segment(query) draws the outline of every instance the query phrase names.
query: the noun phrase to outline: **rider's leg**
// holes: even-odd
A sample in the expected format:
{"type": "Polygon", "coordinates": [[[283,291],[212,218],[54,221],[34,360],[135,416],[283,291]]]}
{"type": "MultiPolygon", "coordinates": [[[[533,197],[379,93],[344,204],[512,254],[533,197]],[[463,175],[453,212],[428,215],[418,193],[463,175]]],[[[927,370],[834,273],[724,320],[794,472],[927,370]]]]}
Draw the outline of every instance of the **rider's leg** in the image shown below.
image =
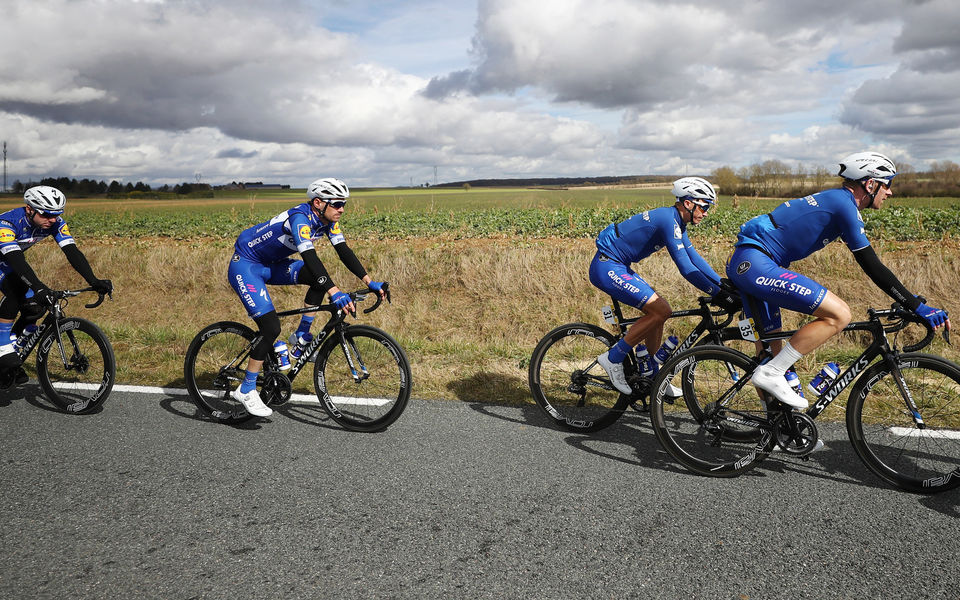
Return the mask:
{"type": "Polygon", "coordinates": [[[0,293],[4,294],[0,300],[0,371],[21,366],[20,362],[10,338],[13,325],[20,308],[20,299],[24,290],[22,285],[17,285],[18,278],[12,277],[3,277],[4,273],[0,273],[0,293]]]}
{"type": "Polygon", "coordinates": [[[270,312],[254,319],[258,327],[261,338],[251,351],[246,370],[246,377],[239,390],[244,393],[256,388],[256,380],[267,354],[271,349],[281,330],[280,320],[275,311],[270,312]]]}
{"type": "Polygon", "coordinates": [[[664,325],[672,312],[672,308],[666,300],[654,293],[648,301],[641,309],[645,314],[628,329],[624,336],[625,341],[633,348],[643,341],[651,352],[655,352],[659,347],[662,341],[664,325]]]}
{"type": "MultiPolygon", "coordinates": [[[[310,286],[306,292],[304,298],[304,307],[316,306],[322,304],[325,298],[325,291],[318,287],[302,265],[302,260],[297,272],[296,283],[310,286]]],[[[317,313],[316,311],[303,313],[297,328],[290,336],[289,341],[291,351],[303,336],[309,332],[317,313]]]]}
{"type": "Polygon", "coordinates": [[[808,354],[844,329],[851,322],[851,312],[849,306],[841,299],[831,292],[827,291],[825,298],[813,314],[817,318],[813,321],[804,325],[789,340],[790,345],[802,355],[808,354]]]}
{"type": "Polygon", "coordinates": [[[271,415],[273,411],[263,403],[256,389],[256,381],[264,360],[280,332],[280,324],[266,286],[271,274],[271,266],[247,261],[234,254],[228,269],[228,281],[241,300],[250,317],[256,322],[262,338],[253,348],[248,362],[244,379],[232,395],[237,400],[241,402],[247,411],[254,415],[264,417],[271,415]]]}
{"type": "Polygon", "coordinates": [[[622,362],[640,340],[651,339],[657,344],[662,336],[663,324],[670,311],[668,303],[658,297],[653,289],[627,265],[623,265],[604,256],[598,252],[591,263],[588,273],[592,284],[620,302],[640,309],[645,313],[612,348],[597,357],[597,361],[610,377],[612,383],[621,393],[629,394],[633,391],[627,381],[622,362]]]}
{"type": "MultiPolygon", "coordinates": [[[[755,370],[751,379],[755,386],[774,395],[777,399],[794,408],[806,408],[808,402],[792,390],[784,377],[785,371],[804,355],[816,348],[845,327],[850,319],[849,306],[814,280],[778,265],[765,253],[757,249],[746,247],[738,247],[728,263],[726,271],[728,276],[743,294],[765,302],[763,310],[778,317],[780,307],[815,316],[815,320],[801,328],[774,356],[771,360],[755,370]]],[[[779,329],[780,322],[771,323],[769,316],[764,315],[763,329],[765,333],[779,329]]]]}

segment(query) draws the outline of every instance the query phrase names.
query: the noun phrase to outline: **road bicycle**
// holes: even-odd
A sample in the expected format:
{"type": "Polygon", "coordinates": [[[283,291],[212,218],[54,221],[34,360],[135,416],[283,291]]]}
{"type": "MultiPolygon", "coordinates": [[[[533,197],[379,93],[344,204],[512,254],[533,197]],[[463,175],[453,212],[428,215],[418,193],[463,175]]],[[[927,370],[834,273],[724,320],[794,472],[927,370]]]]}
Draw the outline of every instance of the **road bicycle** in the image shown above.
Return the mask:
{"type": "MultiPolygon", "coordinates": [[[[616,328],[616,334],[596,325],[579,322],[562,325],[552,330],[541,339],[533,351],[528,367],[528,384],[535,401],[556,425],[569,431],[592,432],[605,428],[618,420],[629,405],[642,412],[646,410],[652,377],[641,377],[637,357],[631,352],[624,363],[625,372],[633,393],[624,395],[614,387],[605,371],[597,362],[597,357],[615,344],[638,318],[624,318],[619,302],[612,298],[612,305],[603,308],[604,320],[616,328]]],[[[739,327],[730,327],[735,311],[712,310],[709,297],[699,297],[699,308],[672,312],[669,318],[699,317],[700,321],[671,353],[681,352],[699,342],[721,344],[744,338],[739,327]]]]}
{"type": "MultiPolygon", "coordinates": [[[[911,492],[932,493],[960,487],[960,365],[939,356],[916,352],[933,341],[935,331],[916,315],[896,304],[888,310],[867,309],[868,320],[849,324],[843,331],[865,332],[871,340],[861,355],[820,394],[806,411],[794,411],[749,383],[754,369],[772,356],[768,342],[790,338],[796,331],[780,332],[758,336],[764,350],[754,358],[731,348],[706,344],[674,355],[662,367],[653,384],[651,419],[656,436],[668,453],[694,473],[717,477],[734,477],[753,469],[774,450],[805,458],[816,448],[819,434],[815,419],[852,384],[846,406],[846,429],[857,454],[870,470],[888,483],[911,492]],[[899,350],[895,334],[892,344],[887,335],[898,332],[914,322],[928,329],[924,338],[899,350]],[[684,403],[667,404],[663,396],[667,383],[684,380],[684,403]]],[[[949,333],[944,330],[944,339],[949,343],[949,333]]]]}
{"type": "MultiPolygon", "coordinates": [[[[83,293],[95,291],[91,286],[83,289],[52,291],[53,305],[40,309],[46,312],[46,316],[33,332],[22,332],[17,344],[20,360],[25,363],[32,351],[36,348],[36,374],[44,396],[65,412],[76,414],[85,414],[94,411],[105,402],[112,390],[115,380],[116,364],[113,349],[107,337],[97,325],[86,319],[66,316],[65,311],[69,299],[83,293]]],[[[89,309],[98,307],[104,300],[105,294],[99,292],[97,301],[84,306],[89,309]]]]}
{"type": "MultiPolygon", "coordinates": [[[[269,352],[257,381],[262,399],[269,406],[282,405],[290,399],[293,381],[309,362],[314,361],[313,377],[315,390],[321,405],[331,418],[346,429],[367,432],[380,431],[393,423],[405,409],[411,392],[410,365],[403,348],[386,332],[368,325],[345,323],[347,313],[332,303],[279,312],[278,316],[283,317],[318,311],[331,312],[329,320],[287,371],[281,371],[277,355],[269,352]]],[[[220,423],[239,424],[253,417],[230,395],[243,380],[250,353],[260,338],[258,333],[246,325],[230,321],[222,321],[207,326],[196,335],[185,354],[184,375],[189,394],[203,414],[220,423]]],[[[354,303],[362,303],[372,293],[376,298],[376,303],[362,312],[371,313],[383,303],[380,294],[364,288],[348,294],[354,303]]],[[[385,283],[383,287],[389,302],[389,286],[385,283]]]]}

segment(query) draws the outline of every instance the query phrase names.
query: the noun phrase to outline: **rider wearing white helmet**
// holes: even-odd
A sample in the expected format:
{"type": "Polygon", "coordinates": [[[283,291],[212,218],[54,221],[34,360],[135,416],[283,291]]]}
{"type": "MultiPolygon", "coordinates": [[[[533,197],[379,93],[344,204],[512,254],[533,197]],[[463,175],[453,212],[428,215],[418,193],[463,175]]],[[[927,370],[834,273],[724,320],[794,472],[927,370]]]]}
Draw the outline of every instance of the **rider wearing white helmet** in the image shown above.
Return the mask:
{"type": "MultiPolygon", "coordinates": [[[[886,198],[892,195],[891,186],[897,171],[894,163],[884,155],[873,152],[858,152],[841,160],[839,173],[844,179],[841,187],[783,203],[768,214],[756,217],[741,226],[735,250],[727,266],[727,275],[746,297],[759,300],[760,318],[764,332],[778,331],[782,325],[780,309],[785,308],[817,317],[799,329],[781,349],[777,343],[771,345],[776,353],[773,359],[756,370],[751,382],[794,408],[806,408],[807,401],[795,393],[786,382],[784,374],[799,358],[817,348],[845,327],[851,319],[850,309],[844,301],[817,282],[801,274],[788,270],[787,266],[821,249],[839,237],[848,247],[859,265],[877,286],[896,301],[919,315],[933,327],[951,326],[946,312],[921,303],[879,259],[867,238],[860,210],[881,208],[886,198]]],[[[743,303],[748,316],[752,316],[749,301],[743,303]]]]}
{"type": "MultiPolygon", "coordinates": [[[[623,393],[629,394],[633,391],[626,379],[622,363],[629,352],[642,341],[654,354],[661,344],[665,322],[672,310],[668,302],[631,268],[632,263],[638,262],[665,247],[682,275],[693,285],[714,298],[721,305],[732,308],[737,300],[721,288],[720,277],[696,251],[686,232],[687,224],[699,224],[710,209],[716,205],[717,197],[714,187],[705,179],[698,177],[684,177],[673,182],[674,204],[637,214],[622,222],[609,225],[598,236],[596,243],[598,250],[589,267],[589,277],[592,284],[620,302],[641,310],[644,314],[609,351],[598,357],[598,362],[608,373],[614,386],[623,393]]],[[[672,395],[680,395],[675,388],[667,391],[672,395]]]]}
{"type": "Polygon", "coordinates": [[[25,382],[27,378],[20,365],[20,361],[10,341],[11,332],[19,334],[32,316],[24,314],[14,327],[14,320],[32,291],[34,301],[44,307],[54,302],[50,290],[39,278],[27,262],[23,253],[36,243],[47,237],[53,237],[74,269],[99,293],[112,293],[112,281],[99,279],[95,276],[85,256],[78,248],[63,217],[66,200],[64,194],[56,188],[41,185],[29,188],[24,194],[24,206],[0,214],[0,291],[4,295],[0,301],[0,388],[25,382]]]}
{"type": "MultiPolygon", "coordinates": [[[[307,189],[307,202],[298,205],[267,221],[249,228],[239,235],[228,271],[229,282],[260,330],[261,340],[251,351],[244,380],[232,394],[250,413],[259,416],[269,416],[273,411],[264,404],[256,388],[256,381],[264,360],[281,331],[281,323],[265,285],[309,285],[304,300],[304,307],[322,304],[325,294],[329,294],[331,301],[342,309],[354,312],[355,308],[349,296],[335,285],[318,256],[313,241],[325,237],[330,241],[342,263],[368,287],[385,297],[384,282],[373,281],[346,242],[339,223],[350,195],[347,185],[337,178],[322,178],[311,183],[307,189]],[[293,252],[299,252],[301,261],[290,257],[293,252]]],[[[308,335],[315,313],[306,313],[290,339],[291,347],[303,336],[308,335]]]]}

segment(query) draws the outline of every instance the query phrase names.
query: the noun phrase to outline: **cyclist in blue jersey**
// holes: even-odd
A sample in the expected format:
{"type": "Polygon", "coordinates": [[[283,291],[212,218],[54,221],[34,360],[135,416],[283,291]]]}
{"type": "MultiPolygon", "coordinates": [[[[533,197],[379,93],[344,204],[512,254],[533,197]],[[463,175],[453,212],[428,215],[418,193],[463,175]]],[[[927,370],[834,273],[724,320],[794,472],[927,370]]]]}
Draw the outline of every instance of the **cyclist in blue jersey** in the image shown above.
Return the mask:
{"type": "MultiPolygon", "coordinates": [[[[673,182],[672,193],[676,199],[675,204],[637,214],[622,222],[609,225],[597,236],[596,245],[598,250],[589,267],[589,277],[592,284],[620,302],[638,308],[644,313],[615,345],[598,357],[598,363],[606,370],[614,386],[624,394],[633,392],[624,374],[623,360],[642,340],[653,353],[660,346],[665,322],[672,311],[668,302],[631,268],[630,264],[640,261],[665,247],[683,277],[696,287],[728,306],[735,301],[728,291],[722,289],[719,276],[696,251],[686,232],[687,224],[699,224],[717,200],[716,192],[710,182],[698,177],[684,177],[673,182]]],[[[678,389],[667,391],[674,396],[681,395],[678,389]]]]}
{"type": "Polygon", "coordinates": [[[11,341],[11,332],[19,334],[26,322],[38,318],[40,313],[28,314],[31,302],[45,308],[53,303],[51,291],[39,278],[25,259],[25,251],[46,237],[53,237],[74,269],[99,293],[109,294],[113,291],[112,281],[96,278],[84,254],[79,250],[63,216],[66,200],[64,194],[51,186],[33,186],[24,193],[25,206],[0,214],[0,291],[4,295],[0,301],[0,388],[26,383],[27,377],[11,341]],[[20,322],[13,324],[19,312],[21,316],[20,322]]]}
{"type": "MultiPolygon", "coordinates": [[[[285,211],[268,221],[251,227],[240,234],[235,244],[235,251],[229,265],[228,279],[250,316],[257,324],[261,338],[251,351],[244,380],[232,394],[252,415],[266,417],[273,411],[264,404],[256,388],[256,381],[264,360],[281,331],[281,326],[266,285],[309,285],[304,300],[304,307],[321,304],[326,293],[340,309],[355,313],[355,307],[349,296],[336,287],[319,259],[313,241],[322,237],[329,239],[342,263],[367,286],[384,297],[383,282],[373,281],[346,242],[339,225],[350,191],[343,181],[333,178],[321,178],[311,183],[307,191],[308,201],[285,211]],[[301,260],[290,258],[294,252],[300,252],[301,260]]],[[[303,314],[298,329],[291,338],[309,331],[315,313],[303,314]]]]}
{"type": "Polygon", "coordinates": [[[791,263],[804,258],[821,249],[839,237],[850,249],[858,264],[877,286],[896,301],[920,316],[935,328],[951,326],[947,312],[922,304],[879,259],[866,236],[860,209],[880,209],[886,198],[892,196],[891,185],[896,173],[895,165],[884,155],[872,152],[859,152],[841,160],[839,175],[844,178],[841,188],[828,190],[802,198],[785,202],[768,214],[755,217],[741,226],[734,252],[727,264],[726,273],[743,295],[745,312],[751,317],[750,296],[758,301],[759,318],[763,332],[777,331],[782,327],[780,307],[815,316],[815,320],[804,325],[785,344],[772,346],[776,353],[773,359],[755,370],[752,381],[755,386],[774,395],[779,401],[801,410],[809,405],[807,401],[792,390],[784,377],[785,371],[804,355],[814,350],[844,328],[851,320],[851,311],[844,301],[817,282],[788,268],[791,263]]]}

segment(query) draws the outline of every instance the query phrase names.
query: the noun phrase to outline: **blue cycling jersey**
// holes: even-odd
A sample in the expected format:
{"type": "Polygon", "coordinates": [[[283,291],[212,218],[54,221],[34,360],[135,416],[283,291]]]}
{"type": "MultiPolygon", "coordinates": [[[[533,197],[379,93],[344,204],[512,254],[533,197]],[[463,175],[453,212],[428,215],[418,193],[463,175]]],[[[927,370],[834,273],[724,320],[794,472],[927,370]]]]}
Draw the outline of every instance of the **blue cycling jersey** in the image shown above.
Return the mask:
{"type": "Polygon", "coordinates": [[[25,251],[39,241],[52,236],[61,248],[75,243],[67,225],[62,216],[58,216],[55,222],[48,228],[44,229],[35,225],[26,214],[26,207],[20,207],[0,214],[0,271],[9,272],[10,269],[2,257],[12,251],[25,251]]]}
{"type": "Polygon", "coordinates": [[[240,234],[235,244],[235,252],[243,258],[262,264],[276,262],[295,252],[302,252],[314,248],[313,240],[326,235],[333,246],[345,242],[339,223],[325,224],[314,214],[309,203],[303,203],[281,213],[272,219],[249,228],[240,234]]]}
{"type": "Polygon", "coordinates": [[[821,249],[839,237],[845,242],[852,252],[868,247],[870,243],[865,234],[864,224],[852,192],[844,188],[825,191],[798,199],[785,202],[768,214],[755,217],[741,226],[736,246],[750,245],[763,249],[779,265],[786,267],[792,262],[802,259],[821,249]]]}
{"type": "Polygon", "coordinates": [[[720,277],[696,251],[686,232],[686,226],[675,206],[667,206],[644,212],[633,216],[620,223],[608,225],[598,236],[596,242],[597,248],[603,255],[624,265],[629,265],[645,258],[665,247],[684,278],[699,289],[712,296],[719,292],[720,277]]]}

